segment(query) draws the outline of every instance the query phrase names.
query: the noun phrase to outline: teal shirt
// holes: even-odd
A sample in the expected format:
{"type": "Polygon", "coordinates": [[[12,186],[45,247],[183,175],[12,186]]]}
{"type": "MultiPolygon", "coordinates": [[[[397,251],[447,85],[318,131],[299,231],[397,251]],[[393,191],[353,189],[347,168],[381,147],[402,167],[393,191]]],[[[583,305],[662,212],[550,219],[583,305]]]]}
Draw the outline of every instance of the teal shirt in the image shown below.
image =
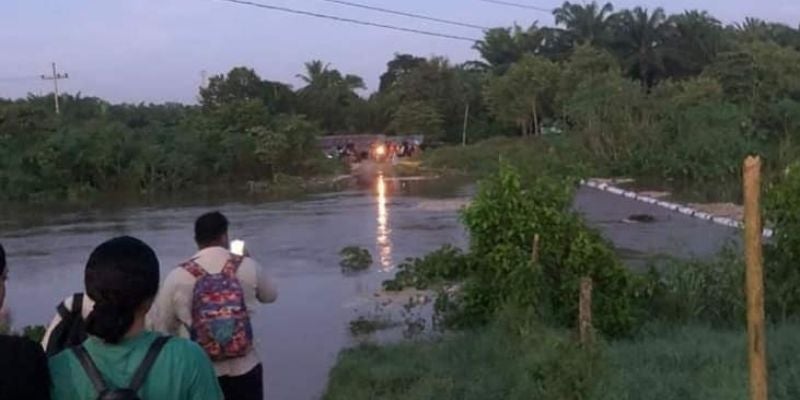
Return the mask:
{"type": "MultiPolygon", "coordinates": [[[[164,346],[138,395],[144,400],[222,400],[223,396],[213,366],[205,353],[196,343],[180,338],[173,338],[164,346]]],[[[116,345],[105,344],[102,340],[91,337],[84,342],[84,346],[102,374],[108,386],[114,388],[123,388],[127,387],[152,343],[159,335],[152,332],[144,332],[138,336],[128,339],[116,345]]],[[[52,400],[92,400],[97,398],[97,394],[90,380],[72,351],[65,351],[50,359],[49,364],[52,381],[52,400]]]]}

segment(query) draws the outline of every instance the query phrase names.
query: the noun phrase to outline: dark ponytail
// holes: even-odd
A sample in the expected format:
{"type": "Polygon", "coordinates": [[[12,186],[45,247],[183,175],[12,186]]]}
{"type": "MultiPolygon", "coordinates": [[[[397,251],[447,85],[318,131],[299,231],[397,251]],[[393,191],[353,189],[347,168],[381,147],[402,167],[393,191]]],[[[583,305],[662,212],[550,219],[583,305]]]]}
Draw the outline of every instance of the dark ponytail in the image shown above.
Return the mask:
{"type": "Polygon", "coordinates": [[[153,250],[146,243],[131,237],[119,237],[103,243],[94,250],[87,263],[85,273],[85,285],[88,296],[95,301],[95,307],[86,320],[86,329],[89,334],[98,337],[111,344],[118,344],[129,330],[134,322],[136,312],[146,303],[152,300],[157,293],[159,280],[159,263],[153,250]]]}

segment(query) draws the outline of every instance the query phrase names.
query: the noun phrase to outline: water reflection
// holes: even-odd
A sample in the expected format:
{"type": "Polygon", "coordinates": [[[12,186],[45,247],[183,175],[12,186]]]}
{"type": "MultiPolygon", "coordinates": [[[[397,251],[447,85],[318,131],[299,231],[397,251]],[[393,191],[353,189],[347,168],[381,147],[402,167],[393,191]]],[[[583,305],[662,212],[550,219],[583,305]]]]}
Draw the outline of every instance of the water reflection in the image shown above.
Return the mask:
{"type": "Polygon", "coordinates": [[[390,237],[391,230],[388,225],[389,219],[387,204],[387,187],[385,178],[383,174],[379,174],[376,187],[377,191],[377,202],[378,206],[377,225],[377,244],[380,266],[382,271],[388,271],[392,269],[392,245],[390,237]]]}

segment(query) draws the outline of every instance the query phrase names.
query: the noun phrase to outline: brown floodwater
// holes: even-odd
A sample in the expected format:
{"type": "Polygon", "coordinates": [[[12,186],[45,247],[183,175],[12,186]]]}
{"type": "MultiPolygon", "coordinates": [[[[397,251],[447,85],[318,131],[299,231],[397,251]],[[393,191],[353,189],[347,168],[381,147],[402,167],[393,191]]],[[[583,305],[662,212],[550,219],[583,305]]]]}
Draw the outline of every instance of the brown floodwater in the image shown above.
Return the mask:
{"type": "MultiPolygon", "coordinates": [[[[231,236],[246,240],[249,251],[274,276],[281,295],[276,304],[260,307],[254,321],[258,349],[264,362],[268,398],[280,400],[307,400],[319,398],[340,350],[355,343],[349,331],[349,322],[359,316],[365,306],[373,303],[381,282],[393,276],[394,268],[407,257],[419,256],[448,243],[464,247],[468,241],[458,219],[458,210],[474,191],[474,186],[455,181],[380,178],[365,187],[280,201],[262,201],[257,198],[234,199],[221,197],[203,197],[138,206],[107,204],[78,209],[19,208],[0,213],[0,239],[8,251],[10,269],[8,304],[17,327],[48,322],[58,301],[74,292],[82,291],[83,266],[91,250],[104,240],[117,235],[135,235],[153,246],[161,261],[163,274],[195,252],[192,228],[195,217],[209,210],[222,210],[231,220],[231,236]],[[368,248],[375,262],[368,272],[351,276],[340,272],[338,251],[350,244],[368,248]]],[[[612,241],[626,260],[637,264],[651,255],[666,254],[683,257],[711,255],[738,232],[655,207],[590,189],[581,189],[576,197],[575,208],[612,241]],[[656,221],[648,224],[632,224],[623,222],[630,214],[651,213],[656,221]]]]}

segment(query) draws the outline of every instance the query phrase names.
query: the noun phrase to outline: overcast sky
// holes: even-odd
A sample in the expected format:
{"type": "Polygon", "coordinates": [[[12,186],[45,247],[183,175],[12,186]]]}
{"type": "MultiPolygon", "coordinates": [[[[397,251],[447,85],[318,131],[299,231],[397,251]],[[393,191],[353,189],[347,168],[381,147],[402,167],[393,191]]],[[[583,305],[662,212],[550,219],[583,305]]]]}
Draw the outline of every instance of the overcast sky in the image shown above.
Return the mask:
{"type": "MultiPolygon", "coordinates": [[[[49,73],[52,60],[71,77],[61,85],[68,92],[97,96],[116,102],[154,102],[171,101],[194,102],[203,70],[210,75],[225,72],[235,65],[252,66],[264,78],[298,84],[295,75],[302,71],[304,62],[313,59],[324,60],[344,72],[362,75],[371,90],[376,87],[378,78],[395,52],[405,52],[423,56],[444,55],[457,62],[478,58],[469,43],[360,26],[238,5],[215,0],[0,0],[0,97],[15,97],[52,91],[52,87],[38,78],[40,74],[49,73]]],[[[525,25],[537,20],[542,24],[552,24],[552,16],[547,13],[509,7],[472,0],[351,0],[357,2],[489,26],[508,26],[515,22],[525,25]]],[[[669,12],[680,12],[687,9],[706,9],[726,23],[752,16],[797,26],[800,19],[800,2],[795,0],[627,0],[614,2],[617,9],[639,5],[651,8],[662,6],[669,12]]],[[[350,8],[317,0],[252,0],[259,2],[384,23],[471,37],[481,37],[480,31],[350,8]]],[[[544,8],[556,7],[561,0],[512,0],[544,8]]]]}

